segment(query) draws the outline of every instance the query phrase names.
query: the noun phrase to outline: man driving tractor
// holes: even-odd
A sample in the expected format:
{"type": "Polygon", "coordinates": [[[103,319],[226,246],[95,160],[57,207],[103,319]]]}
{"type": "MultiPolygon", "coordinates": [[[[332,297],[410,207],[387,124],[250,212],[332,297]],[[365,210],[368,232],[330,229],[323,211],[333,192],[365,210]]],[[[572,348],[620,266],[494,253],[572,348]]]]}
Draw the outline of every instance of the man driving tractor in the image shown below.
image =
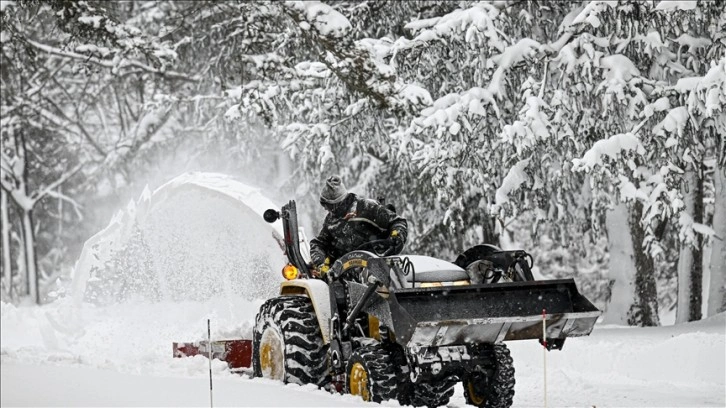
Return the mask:
{"type": "Polygon", "coordinates": [[[348,192],[339,177],[328,178],[320,195],[320,202],[328,212],[319,236],[311,243],[315,272],[301,250],[296,203],[292,199],[279,210],[269,209],[262,215],[269,224],[281,219],[288,263],[284,268],[279,295],[264,302],[255,319],[252,343],[253,375],[298,384],[311,384],[358,396],[367,401],[398,400],[401,405],[436,407],[448,404],[457,383],[463,384],[465,403],[482,408],[506,408],[512,405],[515,385],[513,360],[504,341],[538,339],[549,349],[561,349],[567,337],[585,336],[591,332],[601,312],[579,292],[573,279],[534,282],[532,256],[522,250],[503,250],[488,244],[475,245],[460,253],[454,262],[424,255],[408,254],[388,257],[393,250],[401,252],[407,233],[407,221],[385,206],[383,198],[376,201],[361,199],[348,192]],[[471,265],[488,266],[482,283],[474,283],[467,271],[471,265]]]}
{"type": "Polygon", "coordinates": [[[362,198],[353,193],[348,192],[339,176],[331,176],[326,181],[320,195],[320,203],[328,211],[319,234],[310,244],[311,259],[317,273],[321,276],[325,275],[334,261],[341,256],[360,247],[369,242],[389,238],[394,241],[394,248],[390,255],[398,254],[402,251],[407,235],[407,221],[375,200],[362,198]]]}

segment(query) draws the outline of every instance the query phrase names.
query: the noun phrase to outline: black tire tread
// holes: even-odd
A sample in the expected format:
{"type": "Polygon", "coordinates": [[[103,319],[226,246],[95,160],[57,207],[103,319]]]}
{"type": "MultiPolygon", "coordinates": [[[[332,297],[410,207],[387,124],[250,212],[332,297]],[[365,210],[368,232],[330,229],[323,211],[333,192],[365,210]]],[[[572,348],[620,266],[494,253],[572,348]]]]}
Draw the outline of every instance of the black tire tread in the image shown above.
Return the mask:
{"type": "MultiPolygon", "coordinates": [[[[390,353],[379,345],[368,345],[360,348],[353,353],[348,361],[346,369],[346,376],[350,373],[351,368],[355,362],[361,362],[368,373],[368,377],[371,399],[375,402],[381,402],[387,400],[395,400],[397,397],[397,381],[390,353]]],[[[346,393],[350,393],[349,383],[346,378],[346,393]]]]}
{"type": "MultiPolygon", "coordinates": [[[[507,408],[511,407],[513,403],[515,380],[515,372],[511,355],[509,350],[506,345],[502,344],[493,345],[494,357],[496,365],[492,378],[490,379],[491,383],[488,389],[488,395],[485,396],[485,402],[481,405],[477,405],[481,408],[507,408]]],[[[472,400],[465,379],[464,384],[464,394],[467,404],[477,406],[472,400]]]]}
{"type": "Polygon", "coordinates": [[[413,394],[411,398],[411,405],[416,406],[425,406],[430,408],[434,408],[448,404],[449,401],[454,392],[454,388],[458,380],[458,376],[449,376],[431,382],[423,383],[418,383],[413,385],[413,394]]]}
{"type": "Polygon", "coordinates": [[[261,307],[256,317],[253,333],[253,374],[258,377],[262,376],[258,351],[262,334],[269,325],[276,325],[283,336],[285,373],[284,382],[289,383],[322,385],[326,377],[328,368],[327,359],[327,346],[323,344],[322,336],[311,300],[305,296],[281,296],[267,300],[261,307]]]}

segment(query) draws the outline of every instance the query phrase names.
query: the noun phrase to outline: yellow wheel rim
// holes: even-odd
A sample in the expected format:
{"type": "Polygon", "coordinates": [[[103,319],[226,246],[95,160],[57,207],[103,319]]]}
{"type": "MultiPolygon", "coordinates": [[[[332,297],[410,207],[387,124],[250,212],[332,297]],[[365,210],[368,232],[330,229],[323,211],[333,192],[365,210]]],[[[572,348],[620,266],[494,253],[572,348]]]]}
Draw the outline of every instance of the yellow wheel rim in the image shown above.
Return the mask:
{"type": "Polygon", "coordinates": [[[260,366],[263,377],[282,381],[284,378],[284,356],[282,339],[278,331],[271,327],[267,327],[263,333],[260,342],[260,366]]]}
{"type": "Polygon", "coordinates": [[[356,362],[351,368],[348,379],[350,392],[351,395],[358,395],[365,401],[370,401],[370,395],[368,387],[368,373],[361,363],[356,362]]]}
{"type": "Polygon", "coordinates": [[[485,401],[485,397],[484,396],[480,396],[476,393],[473,381],[469,380],[467,383],[468,391],[469,396],[471,401],[474,405],[479,406],[483,405],[485,401]]]}

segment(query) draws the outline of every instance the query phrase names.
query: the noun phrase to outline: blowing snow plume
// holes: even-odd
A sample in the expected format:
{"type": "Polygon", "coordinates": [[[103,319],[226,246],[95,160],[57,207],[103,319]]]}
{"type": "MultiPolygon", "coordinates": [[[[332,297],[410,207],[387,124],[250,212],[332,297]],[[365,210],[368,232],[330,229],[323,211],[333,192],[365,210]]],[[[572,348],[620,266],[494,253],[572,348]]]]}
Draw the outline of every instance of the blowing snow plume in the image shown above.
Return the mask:
{"type": "Polygon", "coordinates": [[[73,295],[76,302],[107,304],[135,301],[155,302],[166,301],[202,301],[221,296],[249,300],[266,298],[274,294],[281,279],[278,272],[286,262],[277,240],[282,236],[280,230],[264,222],[261,215],[265,209],[277,207],[258,190],[220,174],[200,173],[188,173],[174,179],[152,192],[147,187],[137,201],[131,201],[126,208],[115,215],[108,226],[86,242],[75,269],[73,284],[73,295]]]}

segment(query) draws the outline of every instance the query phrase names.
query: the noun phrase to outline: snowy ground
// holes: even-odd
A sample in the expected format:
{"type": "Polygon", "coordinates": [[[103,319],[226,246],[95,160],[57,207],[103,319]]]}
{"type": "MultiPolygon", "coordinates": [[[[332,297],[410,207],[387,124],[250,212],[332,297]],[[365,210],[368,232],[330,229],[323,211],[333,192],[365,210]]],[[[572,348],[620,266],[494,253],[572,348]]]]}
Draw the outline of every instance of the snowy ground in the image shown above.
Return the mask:
{"type": "MultiPolygon", "coordinates": [[[[18,307],[4,303],[0,304],[0,406],[205,406],[209,404],[208,360],[202,357],[173,359],[171,342],[205,339],[207,318],[211,319],[213,339],[250,337],[252,320],[263,299],[249,300],[248,294],[229,291],[218,292],[209,300],[184,300],[175,295],[153,300],[128,298],[125,303],[96,306],[82,301],[84,296],[72,292],[45,306],[18,307]]],[[[644,329],[598,325],[590,337],[568,339],[563,350],[547,353],[547,396],[549,407],[726,407],[725,342],[726,320],[723,314],[704,321],[683,325],[644,329]]],[[[247,246],[243,237],[279,250],[269,234],[258,232],[245,222],[220,221],[204,214],[225,214],[231,210],[228,201],[211,197],[206,190],[193,197],[188,190],[159,188],[150,198],[146,194],[134,208],[134,216],[119,216],[96,238],[125,230],[123,219],[135,220],[143,228],[154,226],[153,238],[161,243],[204,242],[220,238],[220,222],[225,226],[225,245],[204,246],[204,251],[184,250],[185,260],[163,258],[163,265],[173,265],[169,272],[198,277],[194,260],[220,259],[247,246]],[[169,218],[169,222],[153,224],[155,211],[169,218]],[[143,220],[136,209],[148,211],[143,220]],[[188,219],[200,220],[190,227],[188,219]]],[[[351,396],[333,395],[310,386],[298,387],[231,373],[223,362],[213,361],[215,406],[370,406],[351,396]]],[[[509,343],[517,371],[514,407],[544,406],[544,352],[536,341],[509,343]]],[[[210,184],[230,197],[249,203],[255,217],[261,212],[246,189],[217,176],[194,175],[192,182],[210,184]]],[[[188,293],[199,294],[210,285],[202,279],[188,279],[183,282],[188,293]]],[[[204,275],[216,283],[227,276],[226,264],[215,264],[204,275]]],[[[466,406],[460,386],[448,406],[466,406]]],[[[253,275],[252,280],[269,286],[273,293],[278,282],[253,275]]],[[[101,253],[86,257],[104,263],[101,253]]],[[[86,282],[74,282],[73,288],[86,288],[86,282]]],[[[180,186],[191,183],[188,176],[180,186]]],[[[247,268],[234,272],[243,275],[247,268]]],[[[383,404],[397,406],[394,401],[383,404]]]]}
{"type": "MultiPolygon", "coordinates": [[[[217,323],[213,335],[218,338],[248,333],[258,302],[221,302],[118,305],[101,308],[85,305],[77,308],[69,301],[61,301],[42,307],[16,307],[2,303],[1,406],[203,406],[209,404],[208,362],[203,357],[171,359],[171,341],[204,338],[206,317],[217,323]]],[[[644,329],[619,327],[597,327],[590,337],[568,340],[563,351],[554,351],[547,354],[547,389],[549,406],[646,407],[721,407],[726,406],[725,385],[725,320],[723,314],[707,320],[686,325],[644,329]]],[[[287,386],[267,380],[251,379],[229,372],[223,362],[214,361],[214,404],[221,406],[337,406],[365,405],[349,396],[332,395],[310,387],[287,386]]],[[[511,342],[510,346],[515,362],[517,383],[514,405],[522,407],[544,406],[543,351],[536,342],[511,342]]],[[[460,386],[449,406],[465,406],[460,386]]]]}

